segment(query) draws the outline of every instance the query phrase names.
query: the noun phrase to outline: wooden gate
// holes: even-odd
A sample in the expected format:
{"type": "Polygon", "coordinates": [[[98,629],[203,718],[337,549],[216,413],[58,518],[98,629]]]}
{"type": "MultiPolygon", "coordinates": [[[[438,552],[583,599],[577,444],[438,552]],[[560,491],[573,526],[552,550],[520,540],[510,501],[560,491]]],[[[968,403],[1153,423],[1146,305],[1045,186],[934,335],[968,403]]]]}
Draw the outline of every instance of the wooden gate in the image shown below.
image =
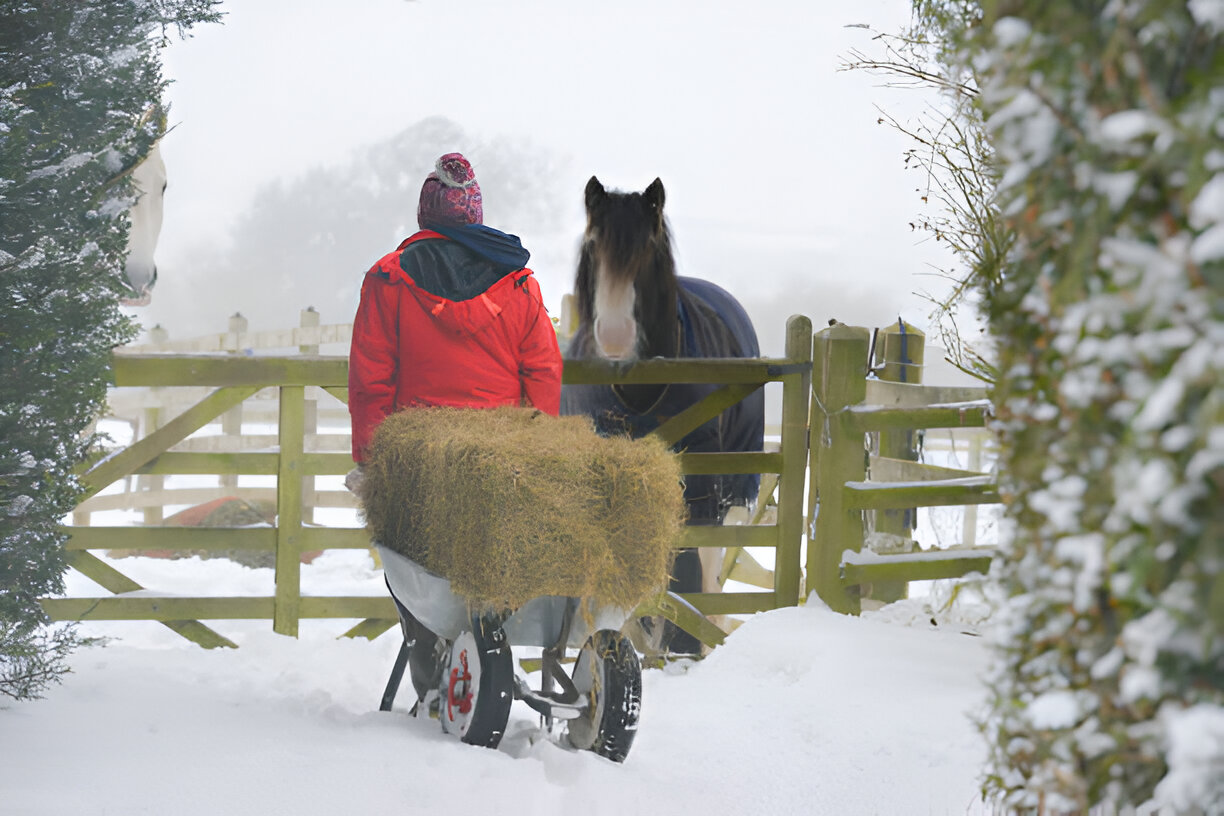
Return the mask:
{"type": "MultiPolygon", "coordinates": [[[[137,475],[206,474],[259,474],[276,476],[276,525],[269,528],[67,527],[70,565],[114,594],[108,597],[43,599],[43,607],[54,620],[155,620],[207,648],[235,644],[200,621],[224,619],[271,619],[275,632],[296,636],[301,618],[363,618],[348,634],[374,637],[396,624],[396,614],[390,597],[302,597],[300,589],[301,554],[312,550],[368,548],[365,530],[302,525],[302,481],[318,475],[343,475],[353,466],[349,454],[304,451],[306,387],[318,387],[347,403],[347,358],[320,356],[267,357],[116,354],[113,361],[114,385],[171,389],[204,386],[215,390],[173,419],[124,448],[89,466],[82,476],[85,501],[118,480],[137,475]],[[272,597],[183,597],[129,596],[145,588],[89,551],[110,549],[263,550],[275,553],[275,591],[272,597]],[[265,388],[278,390],[277,446],[275,452],[183,452],[171,448],[265,388]]],[[[721,386],[700,403],[668,420],[654,432],[671,443],[770,381],[783,383],[783,403],[780,451],[764,453],[681,454],[682,469],[689,474],[764,473],[777,488],[777,512],[774,524],[687,528],[682,547],[728,547],[732,558],[745,547],[770,547],[776,550],[773,586],[760,592],[678,595],[666,593],[640,610],[642,614],[664,614],[711,646],[721,642],[724,635],[704,614],[750,613],[800,602],[804,475],[807,463],[807,407],[811,378],[811,323],[806,317],[792,317],[788,325],[785,358],[702,360],[650,360],[629,364],[568,362],[563,375],[566,383],[713,383],[721,386]]]]}

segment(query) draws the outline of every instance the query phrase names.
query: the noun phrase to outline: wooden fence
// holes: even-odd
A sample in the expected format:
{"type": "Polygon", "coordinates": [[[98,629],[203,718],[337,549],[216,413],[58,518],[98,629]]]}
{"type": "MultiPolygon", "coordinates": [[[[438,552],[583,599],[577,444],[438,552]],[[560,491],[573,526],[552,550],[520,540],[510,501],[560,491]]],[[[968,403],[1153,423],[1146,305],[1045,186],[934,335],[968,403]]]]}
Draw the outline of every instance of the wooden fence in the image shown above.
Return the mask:
{"type": "MultiPolygon", "coordinates": [[[[394,625],[396,616],[389,597],[301,597],[300,558],[303,551],[370,546],[364,530],[303,525],[303,482],[316,476],[344,474],[353,466],[348,453],[306,450],[306,388],[319,388],[342,402],[347,402],[347,358],[322,356],[168,355],[123,353],[114,356],[113,375],[116,388],[205,389],[208,393],[170,421],[149,426],[148,433],[84,471],[85,503],[119,479],[177,474],[275,475],[276,525],[268,528],[205,529],[156,526],[130,527],[74,526],[67,529],[70,565],[118,596],[145,589],[89,550],[261,550],[274,552],[276,589],[273,597],[117,597],[44,599],[44,609],[56,620],[156,619],[205,647],[233,644],[199,621],[217,619],[272,619],[274,631],[295,636],[300,618],[365,618],[349,634],[374,636],[394,625]],[[170,450],[266,388],[277,391],[277,438],[274,452],[170,450]]],[[[718,528],[688,527],[683,547],[773,547],[776,553],[772,587],[760,592],[680,596],[668,592],[641,612],[663,614],[711,644],[721,642],[723,633],[702,615],[754,612],[800,602],[803,482],[806,463],[806,412],[811,370],[810,321],[798,316],[788,323],[787,356],[778,359],[728,360],[650,360],[629,365],[574,361],[565,367],[565,383],[642,383],[703,382],[721,386],[701,402],[666,421],[654,433],[672,443],[768,382],[782,382],[784,392],[780,451],[758,453],[682,454],[681,465],[686,473],[765,473],[776,477],[776,523],[718,528]]]]}
{"type": "MultiPolygon", "coordinates": [[[[670,444],[769,382],[781,383],[783,394],[778,449],[759,453],[681,454],[681,466],[686,474],[762,473],[762,498],[753,524],[686,528],[682,547],[726,547],[723,573],[760,591],[662,595],[638,612],[665,615],[712,646],[725,635],[704,616],[751,613],[797,604],[812,590],[834,609],[857,613],[863,587],[903,589],[906,581],[955,576],[986,567],[990,553],[980,550],[883,556],[864,550],[865,528],[888,529],[886,511],[941,504],[974,504],[998,499],[989,477],[917,464],[914,444],[895,441],[912,429],[981,426],[990,410],[980,389],[933,389],[912,383],[920,369],[920,333],[902,324],[900,346],[884,332],[877,363],[870,358],[870,331],[838,324],[813,336],[808,318],[790,318],[783,358],[700,360],[648,360],[630,364],[567,361],[563,378],[568,384],[708,382],[720,386],[701,403],[665,421],[654,433],[670,444]],[[774,569],[762,569],[744,548],[773,549],[774,569]],[[805,519],[805,476],[810,484],[805,519]],[[877,451],[867,459],[868,439],[877,451]]],[[[275,476],[276,524],[265,528],[204,529],[160,526],[160,509],[140,527],[74,526],[67,528],[70,565],[115,594],[109,597],[43,599],[44,609],[56,620],[156,620],[206,647],[234,645],[200,620],[271,619],[276,632],[295,636],[301,618],[361,619],[347,634],[374,637],[396,624],[390,597],[302,597],[300,589],[301,554],[310,550],[368,548],[365,530],[311,525],[307,513],[311,501],[320,506],[320,493],[308,489],[315,476],[342,475],[352,467],[345,434],[313,434],[308,394],[347,403],[347,358],[314,354],[326,331],[343,331],[305,325],[288,338],[302,354],[287,356],[248,356],[237,342],[227,342],[210,355],[158,354],[137,348],[113,357],[116,388],[161,389],[160,400],[173,391],[191,392],[193,401],[173,418],[143,422],[134,443],[91,465],[82,476],[87,491],[77,516],[104,508],[99,492],[116,481],[184,474],[219,475],[230,496],[239,474],[275,476]],[[116,549],[214,551],[247,550],[271,552],[275,565],[275,591],[271,597],[161,597],[128,595],[144,588],[89,551],[116,549]],[[274,395],[276,435],[226,449],[187,438],[198,430],[259,404],[254,395],[274,395]]],[[[241,418],[229,430],[241,433],[241,418]]]]}
{"type": "MultiPolygon", "coordinates": [[[[247,320],[239,313],[228,318],[226,331],[188,339],[171,339],[162,326],[153,327],[146,343],[123,347],[116,356],[184,354],[223,354],[229,356],[255,356],[292,353],[317,356],[322,348],[346,355],[351,336],[351,324],[320,325],[318,313],[310,307],[301,311],[300,325],[293,329],[249,332],[247,320]]],[[[142,473],[125,478],[120,490],[92,496],[79,505],[73,515],[73,526],[89,526],[95,513],[120,510],[140,510],[144,525],[161,525],[164,507],[196,505],[234,495],[263,506],[275,506],[276,487],[237,487],[237,474],[222,474],[218,486],[168,487],[163,474],[142,473]]],[[[275,448],[278,442],[276,433],[252,433],[252,427],[271,429],[278,424],[278,390],[266,387],[214,419],[211,433],[182,440],[174,446],[176,452],[238,453],[275,448]]],[[[177,387],[117,387],[109,390],[107,420],[127,425],[134,439],[145,437],[209,394],[209,386],[201,385],[177,387]]],[[[346,405],[317,386],[307,386],[304,397],[304,450],[342,453],[349,450],[349,419],[346,405]]],[[[313,521],[315,508],[356,508],[355,498],[345,489],[317,489],[313,476],[304,480],[302,513],[305,521],[313,521]]]]}
{"type": "Polygon", "coordinates": [[[810,533],[806,569],[809,585],[835,611],[858,613],[864,586],[957,577],[972,572],[987,572],[994,551],[986,548],[961,548],[885,554],[863,550],[868,516],[874,510],[877,530],[883,512],[922,507],[994,503],[1000,501],[995,479],[989,475],[918,463],[911,456],[893,457],[884,441],[873,456],[866,441],[870,434],[888,435],[920,429],[983,427],[992,411],[983,388],[943,388],[863,376],[871,363],[869,331],[840,324],[821,331],[814,337],[808,525],[810,533]]]}

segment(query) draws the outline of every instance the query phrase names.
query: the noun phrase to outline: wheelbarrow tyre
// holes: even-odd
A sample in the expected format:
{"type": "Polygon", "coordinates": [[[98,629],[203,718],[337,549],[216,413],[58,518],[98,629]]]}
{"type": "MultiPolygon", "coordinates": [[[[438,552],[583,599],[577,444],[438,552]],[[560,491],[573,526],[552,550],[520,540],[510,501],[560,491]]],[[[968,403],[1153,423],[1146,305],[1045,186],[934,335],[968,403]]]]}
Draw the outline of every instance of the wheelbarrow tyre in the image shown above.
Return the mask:
{"type": "Polygon", "coordinates": [[[587,715],[568,722],[567,739],[576,748],[590,751],[616,762],[624,762],[636,735],[640,713],[642,685],[640,660],[629,639],[620,633],[612,630],[599,630],[588,640],[579,653],[572,676],[573,682],[580,694],[586,696],[588,703],[587,715]]]}
{"type": "Polygon", "coordinates": [[[497,617],[475,617],[470,631],[464,631],[454,640],[444,663],[439,691],[439,718],[443,731],[456,735],[465,743],[491,748],[497,747],[505,731],[513,699],[514,677],[513,655],[497,617]]]}

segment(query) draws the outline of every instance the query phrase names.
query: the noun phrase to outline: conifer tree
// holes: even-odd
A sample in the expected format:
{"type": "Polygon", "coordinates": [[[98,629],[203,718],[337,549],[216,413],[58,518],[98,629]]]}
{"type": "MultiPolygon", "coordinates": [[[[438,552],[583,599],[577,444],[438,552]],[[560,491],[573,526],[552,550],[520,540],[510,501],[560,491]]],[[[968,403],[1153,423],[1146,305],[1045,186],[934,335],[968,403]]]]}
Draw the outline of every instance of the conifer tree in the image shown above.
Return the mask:
{"type": "Polygon", "coordinates": [[[160,51],[171,28],[182,34],[194,23],[219,20],[215,0],[16,0],[0,5],[0,277],[5,295],[0,300],[0,693],[18,699],[38,696],[65,671],[64,658],[80,640],[71,628],[49,626],[36,599],[62,590],[65,536],[57,527],[74,505],[80,488],[74,472],[96,442],[90,426],[105,399],[110,349],[133,337],[134,327],[118,308],[128,225],[125,213],[135,199],[125,172],[136,165],[160,134],[158,117],[146,115],[161,100],[165,82],[161,74],[160,51]]]}

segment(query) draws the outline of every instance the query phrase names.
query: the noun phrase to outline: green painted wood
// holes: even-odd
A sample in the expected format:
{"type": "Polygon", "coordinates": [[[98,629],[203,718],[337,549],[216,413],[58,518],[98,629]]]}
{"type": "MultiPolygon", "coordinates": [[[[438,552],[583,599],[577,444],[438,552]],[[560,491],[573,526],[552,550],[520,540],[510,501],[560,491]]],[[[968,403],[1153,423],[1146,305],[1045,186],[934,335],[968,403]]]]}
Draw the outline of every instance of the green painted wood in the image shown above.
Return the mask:
{"type": "Polygon", "coordinates": [[[639,606],[633,617],[661,616],[671,621],[709,647],[720,646],[725,640],[727,634],[706,618],[704,614],[683,597],[673,592],[669,591],[639,606]]]}
{"type": "Polygon", "coordinates": [[[764,567],[749,553],[740,548],[728,548],[725,554],[719,581],[722,586],[728,579],[771,591],[775,590],[775,580],[774,571],[764,567]]]}
{"type": "Polygon", "coordinates": [[[958,578],[974,572],[986,575],[989,571],[994,551],[984,548],[974,548],[963,551],[951,550],[937,551],[933,553],[918,553],[895,556],[877,555],[878,560],[862,563],[843,563],[841,571],[841,580],[844,585],[850,585],[879,582],[906,582],[958,578]],[[934,555],[939,557],[923,559],[924,555],[934,555]]]}
{"type": "Polygon", "coordinates": [[[364,638],[372,641],[394,627],[398,627],[398,618],[370,618],[362,621],[340,636],[346,638],[364,638]]]}
{"type": "MultiPolygon", "coordinates": [[[[303,386],[316,385],[342,401],[347,401],[347,361],[343,358],[289,358],[181,357],[116,355],[115,383],[126,386],[239,385],[251,394],[266,386],[281,386],[279,454],[223,454],[167,453],[169,434],[162,433],[163,446],[138,462],[129,454],[124,466],[150,474],[186,473],[277,474],[278,528],[233,530],[141,529],[135,538],[118,529],[82,528],[73,546],[78,552],[87,547],[144,546],[146,542],[190,549],[275,548],[277,555],[277,586],[275,598],[176,598],[48,599],[59,613],[86,611],[92,620],[111,614],[118,619],[159,619],[194,609],[193,617],[271,618],[278,633],[295,634],[301,617],[352,617],[365,619],[349,632],[355,636],[376,636],[395,625],[395,610],[390,598],[300,598],[300,552],[305,549],[370,547],[365,529],[302,528],[301,479],[309,474],[344,474],[353,466],[347,454],[303,453],[303,386]]],[[[698,382],[732,385],[718,391],[700,410],[711,416],[767,381],[803,378],[803,366],[788,360],[646,361],[626,367],[619,364],[567,365],[567,378],[647,383],[698,382]]],[[[777,546],[778,535],[775,525],[748,527],[688,527],[683,546],[777,546]]],[[[785,453],[700,455],[687,460],[692,472],[725,473],[749,472],[780,473],[785,463],[785,453]]],[[[720,614],[722,610],[752,612],[776,607],[774,592],[695,596],[720,614]]],[[[685,619],[707,643],[720,643],[724,634],[683,599],[676,597],[660,600],[661,611],[685,619]]],[[[687,432],[677,419],[700,425],[705,419],[694,409],[673,419],[673,432],[687,432]]],[[[233,406],[218,407],[217,394],[189,411],[198,416],[204,407],[217,409],[200,426],[233,406]]],[[[100,464],[123,476],[112,458],[100,464]]]]}
{"type": "Polygon", "coordinates": [[[803,495],[807,462],[807,414],[811,379],[812,327],[809,318],[793,315],[787,322],[786,357],[801,365],[801,372],[787,376],[783,381],[783,392],[781,426],[781,452],[784,464],[779,479],[778,494],[776,558],[774,574],[776,601],[779,605],[795,605],[799,603],[802,580],[801,557],[804,530],[803,495]]]}
{"type": "Polygon", "coordinates": [[[304,473],[319,475],[340,475],[347,474],[355,465],[350,453],[305,453],[303,459],[304,473]]]}
{"type": "MultiPolygon", "coordinates": [[[[171,623],[186,619],[218,620],[223,619],[274,619],[276,599],[269,597],[143,597],[64,598],[40,599],[42,606],[54,620],[154,620],[171,623]]],[[[301,618],[384,618],[396,614],[393,601],[388,596],[302,597],[300,606],[301,618]]]]}
{"type": "Polygon", "coordinates": [[[348,388],[346,387],[326,386],[322,389],[341,402],[347,405],[348,403],[348,388]]]}
{"type": "Polygon", "coordinates": [[[233,597],[186,598],[182,597],[146,597],[120,597],[40,599],[43,608],[55,620],[91,621],[96,620],[151,620],[169,622],[181,620],[266,619],[273,618],[274,598],[233,597]]]}
{"type": "Polygon", "coordinates": [[[69,536],[66,547],[70,552],[97,549],[178,550],[243,550],[270,551],[275,548],[276,532],[274,528],[198,528],[176,527],[63,527],[69,536]]]}
{"type": "Polygon", "coordinates": [[[204,355],[142,355],[114,354],[112,358],[113,383],[117,386],[259,386],[298,386],[347,387],[348,358],[344,356],[309,356],[305,355],[256,357],[204,355]]]}
{"type": "Polygon", "coordinates": [[[938,386],[920,384],[920,380],[912,380],[908,383],[890,382],[881,379],[867,380],[865,402],[869,404],[892,408],[905,408],[922,407],[938,404],[969,402],[990,399],[986,387],[938,386]]]}
{"type": "Polygon", "coordinates": [[[677,547],[776,547],[778,539],[775,525],[737,526],[696,525],[685,527],[677,547]]]}
{"type": "Polygon", "coordinates": [[[880,329],[877,336],[877,348],[879,352],[881,365],[874,369],[879,381],[894,383],[922,384],[925,353],[925,333],[908,322],[902,321],[880,329]]]}
{"type": "Polygon", "coordinates": [[[923,482],[910,482],[900,483],[853,481],[845,483],[843,494],[848,507],[863,509],[877,509],[902,508],[912,506],[947,506],[989,504],[1001,502],[996,482],[990,476],[977,476],[970,478],[923,482]]]}
{"type": "Polygon", "coordinates": [[[679,453],[681,469],[687,475],[737,474],[750,473],[781,473],[783,458],[781,453],[679,453]]]}
{"type": "Polygon", "coordinates": [[[398,614],[393,601],[388,594],[381,596],[368,596],[328,597],[305,596],[300,599],[300,616],[304,618],[359,618],[398,619],[398,614]]]}
{"type": "Polygon", "coordinates": [[[301,551],[310,551],[324,549],[368,549],[373,546],[368,531],[364,528],[349,528],[305,527],[297,534],[301,551]]]}
{"type": "MultiPolygon", "coordinates": [[[[67,553],[66,558],[67,564],[107,590],[116,594],[143,590],[141,585],[91,554],[85,552],[75,551],[67,553]]],[[[204,648],[237,648],[236,644],[198,621],[184,617],[162,621],[164,625],[181,636],[196,643],[204,648]]],[[[56,617],[46,606],[45,601],[52,599],[40,599],[45,611],[55,620],[76,620],[80,618],[68,618],[56,617]]]]}
{"type": "MultiPolygon", "coordinates": [[[[277,482],[277,536],[275,562],[275,612],[273,628],[277,633],[297,637],[300,612],[300,552],[299,540],[302,530],[302,479],[304,471],[303,452],[304,418],[305,413],[304,390],[303,386],[284,386],[280,388],[279,405],[279,464],[277,482]]],[[[375,615],[359,615],[359,617],[375,617],[375,615]]]]}
{"type": "MultiPolygon", "coordinates": [[[[900,321],[878,331],[876,346],[880,353],[880,364],[875,369],[879,381],[921,384],[925,351],[925,333],[907,322],[900,321]]],[[[918,461],[917,431],[913,427],[888,429],[879,432],[876,442],[879,455],[890,460],[918,461]]],[[[908,506],[874,511],[874,530],[910,540],[917,525],[917,507],[908,506]]],[[[885,603],[891,603],[908,597],[908,584],[904,582],[874,582],[871,587],[870,598],[885,603]]],[[[872,470],[872,480],[879,480],[885,478],[872,470]]]]}
{"type": "Polygon", "coordinates": [[[817,333],[813,339],[813,395],[810,426],[811,482],[815,485],[809,511],[815,514],[814,521],[809,515],[809,527],[813,532],[807,555],[807,589],[815,591],[830,608],[837,612],[859,614],[860,599],[856,588],[847,589],[840,582],[841,555],[845,548],[856,552],[862,549],[863,535],[861,512],[847,506],[840,485],[865,478],[864,437],[862,431],[849,428],[847,407],[861,403],[865,393],[865,379],[869,350],[868,330],[838,323],[817,333]]]}
{"type": "Polygon", "coordinates": [[[222,453],[200,452],[165,452],[133,471],[140,474],[200,474],[207,475],[220,474],[276,475],[278,458],[275,453],[222,453]]]}
{"type": "Polygon", "coordinates": [[[668,445],[674,445],[690,433],[716,417],[728,408],[736,404],[760,387],[761,383],[724,385],[711,393],[698,402],[663,422],[647,436],[660,439],[668,445]]]}
{"type": "MultiPolygon", "coordinates": [[[[763,472],[757,500],[757,508],[753,518],[752,524],[759,523],[765,507],[777,504],[773,500],[780,476],[780,469],[777,473],[763,472]]],[[[806,447],[806,424],[804,430],[804,438],[806,447]]]]}
{"type": "Polygon", "coordinates": [[[764,592],[705,593],[687,593],[680,596],[696,607],[703,615],[750,614],[777,609],[784,605],[778,602],[774,591],[764,592]]]}
{"type": "Polygon", "coordinates": [[[917,428],[921,429],[975,427],[984,427],[993,410],[988,403],[966,403],[960,406],[935,406],[923,408],[880,408],[868,406],[857,407],[849,413],[849,425],[851,429],[860,432],[869,432],[893,429],[917,428]]]}
{"type": "Polygon", "coordinates": [[[118,594],[144,590],[143,586],[92,554],[83,552],[67,552],[66,557],[67,564],[112,593],[118,594]]]}
{"type": "Polygon", "coordinates": [[[949,468],[911,461],[894,459],[880,456],[871,456],[868,461],[872,481],[891,482],[917,482],[979,477],[983,474],[977,471],[949,468]]]}
{"type": "Polygon", "coordinates": [[[99,462],[82,476],[81,481],[84,492],[77,502],[82,502],[118,479],[131,474],[169,448],[223,413],[255,393],[259,389],[254,387],[226,388],[215,391],[203,400],[149,435],[126,448],[99,462]]]}
{"type": "Polygon", "coordinates": [[[737,383],[759,383],[779,380],[791,360],[768,358],[747,359],[735,358],[677,358],[643,360],[627,363],[590,360],[565,360],[562,380],[563,384],[649,384],[694,383],[720,384],[737,383]]]}

